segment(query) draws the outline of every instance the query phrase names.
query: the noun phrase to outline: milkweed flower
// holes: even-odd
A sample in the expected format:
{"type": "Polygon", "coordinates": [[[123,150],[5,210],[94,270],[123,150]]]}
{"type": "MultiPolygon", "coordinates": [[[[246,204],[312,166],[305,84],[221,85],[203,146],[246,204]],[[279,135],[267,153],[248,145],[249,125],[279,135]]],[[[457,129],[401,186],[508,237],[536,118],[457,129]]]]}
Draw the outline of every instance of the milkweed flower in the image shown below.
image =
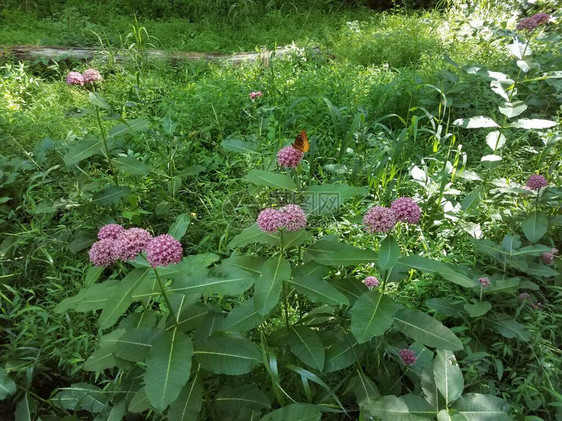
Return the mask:
{"type": "Polygon", "coordinates": [[[134,260],[140,251],[144,251],[148,243],[152,238],[151,234],[146,230],[139,228],[131,228],[122,232],[115,241],[118,252],[119,258],[123,260],[134,260]]]}
{"type": "Polygon", "coordinates": [[[377,287],[379,285],[379,281],[376,277],[372,276],[367,276],[363,281],[364,284],[370,289],[377,287]]]}
{"type": "Polygon", "coordinates": [[[547,180],[542,175],[532,174],[528,179],[526,183],[526,186],[532,190],[538,190],[542,188],[547,186],[548,184],[547,180]]]}
{"type": "Polygon", "coordinates": [[[285,215],[278,210],[269,208],[262,210],[258,216],[257,221],[258,226],[261,230],[271,234],[275,232],[279,229],[281,229],[285,226],[286,220],[285,215]]]}
{"type": "Polygon", "coordinates": [[[554,260],[555,255],[559,254],[558,253],[558,249],[556,248],[552,248],[550,252],[548,252],[542,253],[541,257],[542,261],[546,264],[551,264],[554,260]]]}
{"type": "Polygon", "coordinates": [[[536,302],[531,304],[531,308],[534,310],[541,310],[543,307],[542,303],[538,302],[536,302]]]}
{"type": "Polygon", "coordinates": [[[523,292],[519,294],[519,299],[523,301],[531,298],[531,295],[529,293],[523,292]]]}
{"type": "Polygon", "coordinates": [[[103,79],[99,71],[98,71],[94,69],[87,69],[87,70],[83,72],[82,77],[83,75],[84,83],[87,84],[92,84],[96,82],[100,81],[103,79]]]}
{"type": "Polygon", "coordinates": [[[481,277],[480,279],[479,277],[479,282],[482,287],[485,287],[490,286],[490,279],[487,277],[481,277]]]}
{"type": "Polygon", "coordinates": [[[103,239],[94,243],[91,247],[89,251],[89,258],[92,263],[96,266],[107,266],[113,263],[118,259],[118,255],[114,240],[110,239],[103,239]]]}
{"type": "Polygon", "coordinates": [[[263,95],[264,94],[260,91],[249,92],[249,97],[251,101],[255,101],[257,99],[262,97],[263,95]]]}
{"type": "Polygon", "coordinates": [[[181,243],[173,237],[167,234],[163,234],[150,240],[146,247],[146,256],[147,260],[153,267],[166,266],[172,263],[179,263],[183,256],[183,249],[181,243]]]}
{"type": "Polygon", "coordinates": [[[109,239],[114,240],[122,233],[125,231],[125,228],[118,224],[108,224],[100,228],[97,235],[99,240],[109,239]]]}
{"type": "Polygon", "coordinates": [[[298,166],[301,162],[303,158],[304,154],[300,151],[292,146],[286,146],[278,151],[277,156],[277,161],[279,165],[285,167],[290,168],[294,168],[298,166]]]}
{"type": "Polygon", "coordinates": [[[550,15],[543,13],[538,13],[532,16],[524,18],[520,20],[517,26],[517,29],[520,30],[534,31],[538,26],[547,24],[550,19],[550,15]]]}
{"type": "Polygon", "coordinates": [[[289,231],[297,231],[301,229],[305,228],[307,220],[306,215],[302,208],[299,206],[294,204],[290,204],[281,208],[279,211],[284,217],[284,227],[289,231]]]}
{"type": "Polygon", "coordinates": [[[408,197],[402,197],[393,201],[390,208],[394,213],[398,221],[406,222],[410,224],[417,224],[421,217],[421,210],[414,200],[408,197]]]}
{"type": "Polygon", "coordinates": [[[406,349],[402,349],[399,351],[399,355],[405,365],[414,365],[417,359],[415,352],[409,349],[405,348],[406,349]]]}
{"type": "Polygon", "coordinates": [[[394,212],[390,209],[381,206],[377,206],[368,210],[364,216],[363,222],[367,227],[367,231],[371,233],[380,232],[385,233],[390,231],[395,225],[397,221],[397,218],[394,212]]]}
{"type": "Polygon", "coordinates": [[[66,81],[67,85],[84,85],[85,81],[83,75],[78,72],[72,71],[67,74],[66,81]]]}

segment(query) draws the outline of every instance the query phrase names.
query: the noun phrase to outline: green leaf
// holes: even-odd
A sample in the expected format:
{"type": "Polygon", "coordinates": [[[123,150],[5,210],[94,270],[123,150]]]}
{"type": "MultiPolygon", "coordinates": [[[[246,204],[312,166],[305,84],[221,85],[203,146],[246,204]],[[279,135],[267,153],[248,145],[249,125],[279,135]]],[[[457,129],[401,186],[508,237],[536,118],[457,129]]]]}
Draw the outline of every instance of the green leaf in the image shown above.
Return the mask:
{"type": "Polygon", "coordinates": [[[255,224],[243,230],[233,238],[228,245],[228,248],[233,249],[255,243],[275,245],[278,240],[273,236],[263,231],[259,228],[257,224],[255,224]]]}
{"type": "Polygon", "coordinates": [[[149,170],[145,164],[133,157],[128,156],[124,157],[112,158],[112,162],[115,168],[131,175],[143,176],[148,174],[149,170]]]}
{"type": "Polygon", "coordinates": [[[111,368],[116,366],[116,362],[113,354],[109,351],[102,349],[96,349],[84,363],[82,369],[86,371],[102,371],[106,369],[111,368]]]}
{"type": "Polygon", "coordinates": [[[129,403],[128,410],[133,413],[140,413],[150,409],[150,404],[148,398],[146,394],[145,387],[143,387],[137,391],[129,403]]]}
{"type": "Polygon", "coordinates": [[[314,404],[299,403],[295,403],[283,407],[269,413],[262,417],[260,421],[320,421],[322,414],[318,408],[314,404]]]}
{"type": "Polygon", "coordinates": [[[412,414],[411,415],[407,405],[403,398],[398,397],[391,395],[383,396],[376,400],[365,404],[361,409],[370,415],[378,417],[383,421],[412,421],[423,420],[425,419],[412,414]]]}
{"type": "Polygon", "coordinates": [[[395,316],[394,322],[395,326],[408,336],[418,342],[431,347],[448,350],[463,350],[462,344],[455,334],[440,322],[420,311],[415,311],[407,309],[401,309],[395,316]]]}
{"type": "Polygon", "coordinates": [[[158,334],[153,328],[142,327],[128,329],[119,336],[106,336],[101,339],[100,344],[100,348],[112,352],[115,356],[128,361],[139,362],[144,362],[150,351],[153,342],[158,334]]]}
{"type": "Polygon", "coordinates": [[[222,261],[222,265],[228,265],[236,267],[250,273],[256,277],[260,275],[264,263],[266,259],[264,257],[256,256],[244,255],[239,256],[233,256],[229,258],[222,261]]]}
{"type": "Polygon", "coordinates": [[[69,166],[73,165],[99,152],[103,144],[102,140],[90,139],[76,142],[71,146],[68,151],[65,155],[63,159],[66,165],[69,166]]]}
{"type": "Polygon", "coordinates": [[[554,127],[558,124],[554,121],[547,120],[541,119],[520,119],[511,124],[511,127],[517,128],[528,129],[545,129],[554,127]]]}
{"type": "Polygon", "coordinates": [[[233,266],[225,265],[220,265],[212,268],[207,277],[174,277],[174,281],[170,290],[172,292],[184,294],[213,294],[236,295],[240,294],[249,289],[255,283],[255,278],[247,272],[233,266]]]}
{"type": "Polygon", "coordinates": [[[435,311],[443,315],[453,317],[458,317],[462,316],[462,312],[460,304],[449,298],[433,298],[425,301],[426,306],[430,309],[435,311]]]}
{"type": "Polygon", "coordinates": [[[502,160],[502,157],[498,155],[492,154],[488,155],[486,155],[481,158],[482,163],[485,168],[492,169],[498,167],[502,160]]]}
{"type": "Polygon", "coordinates": [[[534,211],[523,221],[522,225],[522,229],[525,235],[530,242],[535,243],[539,240],[546,234],[548,227],[548,218],[544,213],[540,212],[534,211]]]}
{"type": "Polygon", "coordinates": [[[389,269],[396,264],[400,257],[400,248],[396,240],[391,235],[387,235],[382,242],[379,252],[378,260],[378,264],[381,269],[385,270],[389,269]]]}
{"type": "Polygon", "coordinates": [[[15,393],[17,389],[15,382],[11,379],[6,371],[2,368],[0,368],[0,401],[11,395],[15,393]]]}
{"type": "Polygon", "coordinates": [[[34,417],[33,415],[36,406],[34,401],[29,398],[29,394],[25,392],[23,399],[18,403],[14,414],[15,416],[15,421],[33,421],[34,417]]]}
{"type": "Polygon", "coordinates": [[[71,309],[81,312],[93,311],[98,310],[103,308],[109,297],[113,296],[115,290],[119,284],[119,281],[115,280],[110,280],[99,284],[94,284],[86,289],[82,289],[77,295],[65,299],[55,307],[54,311],[59,314],[63,313],[71,309]]]}
{"type": "Polygon", "coordinates": [[[178,216],[175,221],[171,226],[168,232],[169,235],[173,236],[176,240],[181,240],[185,234],[188,226],[191,220],[187,213],[183,213],[178,216]]]}
{"type": "Polygon", "coordinates": [[[266,261],[262,269],[262,273],[255,283],[254,296],[254,300],[257,311],[263,316],[267,315],[275,306],[278,303],[283,281],[289,280],[291,276],[291,267],[289,262],[280,255],[272,257],[266,261]]]}
{"type": "Polygon", "coordinates": [[[239,375],[245,374],[250,372],[252,368],[261,362],[261,354],[255,344],[248,339],[244,338],[233,338],[216,334],[199,342],[196,342],[194,354],[201,365],[206,369],[216,374],[239,375]]]}
{"type": "Polygon", "coordinates": [[[152,347],[149,354],[144,379],[146,394],[151,405],[160,412],[164,411],[170,404],[178,398],[181,390],[189,380],[191,367],[191,360],[193,353],[193,346],[190,338],[176,329],[171,332],[164,332],[152,347]]]}
{"type": "Polygon", "coordinates": [[[132,132],[142,132],[148,130],[149,126],[149,121],[144,119],[135,119],[131,120],[124,120],[125,122],[112,127],[109,131],[109,137],[114,138],[119,137],[132,132]]]}
{"type": "Polygon", "coordinates": [[[148,275],[152,268],[137,268],[128,273],[119,284],[116,288],[114,294],[108,297],[107,301],[104,303],[104,307],[99,319],[100,328],[105,329],[114,325],[121,316],[128,308],[132,301],[132,295],[134,291],[148,275]]]}
{"type": "Polygon", "coordinates": [[[307,209],[307,213],[317,215],[334,213],[348,200],[356,196],[366,196],[368,193],[368,188],[364,187],[355,187],[344,184],[323,184],[310,186],[304,193],[304,197],[303,208],[307,209]]]}
{"type": "Polygon", "coordinates": [[[362,370],[356,369],[357,375],[350,380],[349,385],[349,390],[353,391],[356,397],[356,401],[359,406],[362,407],[369,402],[378,399],[380,395],[379,391],[376,385],[370,378],[366,376],[362,370]]]}
{"type": "Polygon", "coordinates": [[[291,328],[288,340],[291,350],[296,357],[309,366],[319,371],[323,370],[325,359],[325,353],[323,345],[317,333],[309,327],[305,326],[296,326],[291,328]]]}
{"type": "Polygon", "coordinates": [[[257,185],[264,186],[272,187],[278,189],[284,189],[292,191],[296,191],[296,186],[293,180],[288,176],[283,174],[273,173],[268,171],[258,170],[251,170],[244,179],[245,180],[252,183],[257,185]]]}
{"type": "Polygon", "coordinates": [[[256,153],[256,145],[243,140],[241,139],[231,138],[223,140],[221,144],[224,149],[231,152],[246,154],[247,153],[253,154],[256,153]]]}
{"type": "Polygon", "coordinates": [[[348,298],[335,287],[328,282],[322,279],[329,274],[329,270],[325,267],[312,262],[297,267],[294,272],[293,278],[290,282],[299,293],[303,294],[314,303],[324,303],[334,305],[349,304],[348,298]]]}
{"type": "Polygon", "coordinates": [[[476,188],[471,192],[462,200],[461,205],[461,209],[466,212],[469,212],[477,207],[480,202],[481,197],[482,193],[482,189],[480,188],[476,188]]]}
{"type": "Polygon", "coordinates": [[[321,238],[317,242],[306,249],[306,254],[309,260],[313,260],[322,265],[329,266],[352,266],[375,262],[377,257],[376,253],[370,250],[363,250],[338,241],[334,235],[329,235],[321,238]]]}
{"type": "Polygon", "coordinates": [[[552,268],[541,263],[530,263],[526,270],[527,274],[535,276],[544,277],[551,277],[558,276],[559,272],[552,268]]]}
{"type": "Polygon", "coordinates": [[[347,334],[344,340],[340,340],[336,338],[332,339],[331,343],[326,352],[324,370],[325,374],[344,369],[358,362],[358,358],[361,358],[365,350],[366,346],[358,343],[358,342],[351,334],[347,334]]]}
{"type": "Polygon", "coordinates": [[[486,137],[486,142],[487,144],[494,152],[504,146],[506,142],[506,139],[504,135],[499,131],[494,131],[489,133],[486,137]]]}
{"type": "Polygon", "coordinates": [[[97,413],[101,412],[107,408],[108,398],[101,389],[93,385],[82,383],[76,383],[68,387],[58,389],[56,395],[52,398],[53,402],[57,404],[61,407],[68,410],[78,411],[83,410],[92,413],[97,413]]]}
{"type": "Polygon", "coordinates": [[[357,339],[360,344],[368,341],[373,337],[383,335],[391,326],[396,312],[400,309],[401,305],[397,303],[390,297],[382,294],[375,290],[371,290],[363,294],[355,303],[351,311],[351,330],[353,334],[357,339]]]}
{"type": "Polygon", "coordinates": [[[492,307],[491,303],[487,301],[483,301],[478,303],[472,304],[467,304],[469,303],[464,304],[464,308],[468,313],[471,317],[478,317],[482,316],[488,312],[492,307]]]}
{"type": "Polygon", "coordinates": [[[261,410],[271,408],[271,404],[266,394],[254,385],[238,385],[235,387],[229,385],[225,385],[217,394],[215,398],[215,402],[219,411],[224,414],[228,414],[233,418],[239,415],[244,408],[250,408],[254,410],[261,410]]]}
{"type": "MultiPolygon", "coordinates": [[[[91,246],[97,239],[95,236],[89,235],[80,234],[69,243],[69,249],[71,253],[76,253],[82,250],[91,246]]],[[[93,268],[100,269],[99,267],[95,267],[93,268]]],[[[106,268],[101,267],[102,270],[106,268]]]]}
{"type": "Polygon", "coordinates": [[[96,93],[90,91],[89,95],[89,99],[91,103],[98,107],[108,110],[112,109],[111,108],[107,102],[103,97],[96,93]]]}
{"type": "Polygon", "coordinates": [[[116,203],[130,192],[130,187],[124,186],[109,186],[94,195],[92,199],[92,202],[97,205],[111,205],[116,203]]]}
{"type": "Polygon", "coordinates": [[[499,127],[499,125],[489,117],[482,116],[473,117],[462,119],[458,119],[453,122],[453,125],[458,126],[469,129],[482,128],[499,127]]]}
{"type": "Polygon", "coordinates": [[[171,404],[169,409],[167,412],[167,417],[168,421],[191,421],[197,419],[202,407],[203,399],[203,388],[197,379],[193,379],[183,388],[178,398],[171,404]]]}
{"type": "Polygon", "coordinates": [[[447,407],[461,396],[464,388],[464,380],[453,351],[438,349],[436,358],[433,366],[435,382],[442,396],[445,398],[447,407]]]}
{"type": "Polygon", "coordinates": [[[433,419],[435,412],[430,404],[422,397],[418,395],[409,394],[401,396],[401,397],[405,402],[408,407],[410,414],[414,415],[418,415],[425,418],[433,419]]]}
{"type": "Polygon", "coordinates": [[[509,409],[509,404],[504,400],[495,396],[475,393],[463,394],[452,407],[459,411],[467,421],[509,421],[514,419],[506,413],[509,409]]]}
{"type": "Polygon", "coordinates": [[[122,401],[117,402],[114,406],[106,408],[106,410],[97,416],[94,421],[121,421],[125,415],[127,402],[124,400],[120,400],[122,401]]]}
{"type": "Polygon", "coordinates": [[[472,287],[476,286],[476,281],[452,269],[447,265],[441,262],[420,256],[414,255],[413,255],[400,258],[397,267],[405,267],[408,269],[415,269],[423,272],[432,273],[436,272],[451,282],[466,287],[472,287]]]}
{"type": "Polygon", "coordinates": [[[521,324],[505,315],[498,315],[493,317],[487,318],[485,320],[487,325],[492,329],[496,331],[505,337],[509,339],[513,338],[527,342],[531,339],[531,335],[529,331],[521,324]]]}
{"type": "Polygon", "coordinates": [[[242,332],[250,330],[255,328],[261,324],[265,320],[263,316],[261,316],[257,310],[255,310],[254,298],[252,297],[235,307],[221,323],[218,329],[222,331],[242,332]]]}
{"type": "Polygon", "coordinates": [[[505,103],[503,107],[499,105],[499,111],[508,118],[512,118],[517,116],[523,113],[528,108],[527,105],[520,101],[519,102],[513,103],[505,103]]]}

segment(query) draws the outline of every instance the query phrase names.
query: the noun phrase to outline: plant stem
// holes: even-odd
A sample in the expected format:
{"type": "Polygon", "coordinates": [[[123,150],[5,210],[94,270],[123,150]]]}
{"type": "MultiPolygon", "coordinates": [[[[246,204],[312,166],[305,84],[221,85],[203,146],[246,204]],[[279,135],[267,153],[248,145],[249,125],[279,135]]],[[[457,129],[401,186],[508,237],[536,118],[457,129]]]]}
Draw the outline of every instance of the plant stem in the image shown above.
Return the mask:
{"type": "Polygon", "coordinates": [[[117,173],[112,163],[108,146],[107,139],[102,123],[100,114],[99,107],[95,106],[96,113],[96,117],[102,138],[104,145],[105,151],[105,155],[116,186],[119,186],[118,180],[117,173]]]}
{"type": "MultiPolygon", "coordinates": [[[[283,279],[282,283],[283,291],[284,305],[285,321],[287,330],[288,332],[290,328],[288,312],[288,304],[287,281],[283,279]]],[[[282,228],[280,231],[280,248],[281,258],[283,258],[284,252],[284,239],[283,234],[284,232],[282,228]]]]}
{"type": "Polygon", "coordinates": [[[161,290],[161,293],[167,305],[176,325],[178,324],[178,320],[175,314],[163,285],[162,281],[160,277],[156,268],[153,268],[155,274],[161,290]]]}

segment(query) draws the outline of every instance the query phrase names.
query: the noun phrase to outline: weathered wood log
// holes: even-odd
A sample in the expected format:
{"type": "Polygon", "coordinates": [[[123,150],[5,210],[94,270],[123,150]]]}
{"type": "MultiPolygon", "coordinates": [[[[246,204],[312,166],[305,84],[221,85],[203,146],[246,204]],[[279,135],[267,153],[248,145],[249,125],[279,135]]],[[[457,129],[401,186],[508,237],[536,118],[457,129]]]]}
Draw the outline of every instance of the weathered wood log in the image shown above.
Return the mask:
{"type": "MultiPolygon", "coordinates": [[[[32,46],[0,46],[0,56],[12,56],[20,60],[42,59],[59,61],[69,59],[88,61],[96,58],[108,60],[111,56],[114,61],[124,61],[144,55],[148,59],[164,60],[173,62],[194,61],[221,61],[237,63],[250,61],[254,62],[258,61],[267,63],[273,57],[283,57],[302,50],[292,45],[270,50],[264,50],[253,52],[246,52],[231,54],[191,52],[169,52],[162,50],[147,50],[141,51],[122,49],[109,49],[103,50],[86,47],[54,47],[32,46]]],[[[318,55],[322,52],[317,46],[306,50],[307,54],[318,55]]]]}

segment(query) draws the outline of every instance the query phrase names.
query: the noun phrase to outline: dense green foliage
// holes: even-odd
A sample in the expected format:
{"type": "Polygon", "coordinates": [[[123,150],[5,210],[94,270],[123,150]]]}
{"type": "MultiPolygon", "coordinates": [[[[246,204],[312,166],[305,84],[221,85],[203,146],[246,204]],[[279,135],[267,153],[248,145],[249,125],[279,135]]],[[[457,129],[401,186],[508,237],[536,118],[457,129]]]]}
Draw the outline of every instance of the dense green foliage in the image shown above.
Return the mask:
{"type": "Polygon", "coordinates": [[[40,2],[2,12],[3,22],[18,17],[0,30],[2,42],[95,44],[100,34],[108,59],[94,62],[19,63],[8,57],[2,63],[0,85],[0,232],[0,414],[15,414],[16,420],[46,419],[193,419],[282,420],[321,419],[555,420],[562,416],[561,314],[562,258],[544,259],[554,246],[562,251],[561,74],[560,36],[554,22],[531,34],[514,31],[518,17],[508,9],[453,8],[442,14],[375,13],[328,1],[329,11],[271,2],[266,11],[260,2],[222,2],[210,11],[210,2],[188,2],[195,16],[211,16],[184,29],[186,16],[169,8],[173,2],[145,2],[145,17],[172,19],[131,21],[126,1],[113,17],[87,3],[43,2],[53,19],[41,20],[40,2]],[[145,228],[155,235],[168,233],[182,242],[182,262],[153,270],[143,256],[103,268],[92,266],[87,255],[100,227],[109,223],[145,228]],[[262,63],[169,63],[147,59],[147,48],[231,51],[297,41],[292,55],[262,63]],[[419,224],[399,224],[388,234],[369,234],[361,222],[366,210],[404,196],[413,197],[423,211],[419,224]],[[306,230],[266,234],[254,224],[261,209],[286,205],[287,201],[309,206],[306,230]],[[313,146],[295,170],[278,167],[275,153],[291,142],[305,128],[313,146]],[[92,86],[66,85],[67,72],[97,67],[105,80],[92,86]],[[549,186],[533,192],[522,187],[531,174],[543,174],[549,186]],[[129,58],[116,64],[113,47],[127,47],[129,58]],[[409,349],[417,356],[414,365],[406,364],[399,351],[409,349]],[[370,291],[362,282],[370,274],[381,282],[370,291]],[[252,101],[248,93],[260,90],[264,96],[252,101]],[[306,47],[321,45],[320,55],[306,47]]]}

